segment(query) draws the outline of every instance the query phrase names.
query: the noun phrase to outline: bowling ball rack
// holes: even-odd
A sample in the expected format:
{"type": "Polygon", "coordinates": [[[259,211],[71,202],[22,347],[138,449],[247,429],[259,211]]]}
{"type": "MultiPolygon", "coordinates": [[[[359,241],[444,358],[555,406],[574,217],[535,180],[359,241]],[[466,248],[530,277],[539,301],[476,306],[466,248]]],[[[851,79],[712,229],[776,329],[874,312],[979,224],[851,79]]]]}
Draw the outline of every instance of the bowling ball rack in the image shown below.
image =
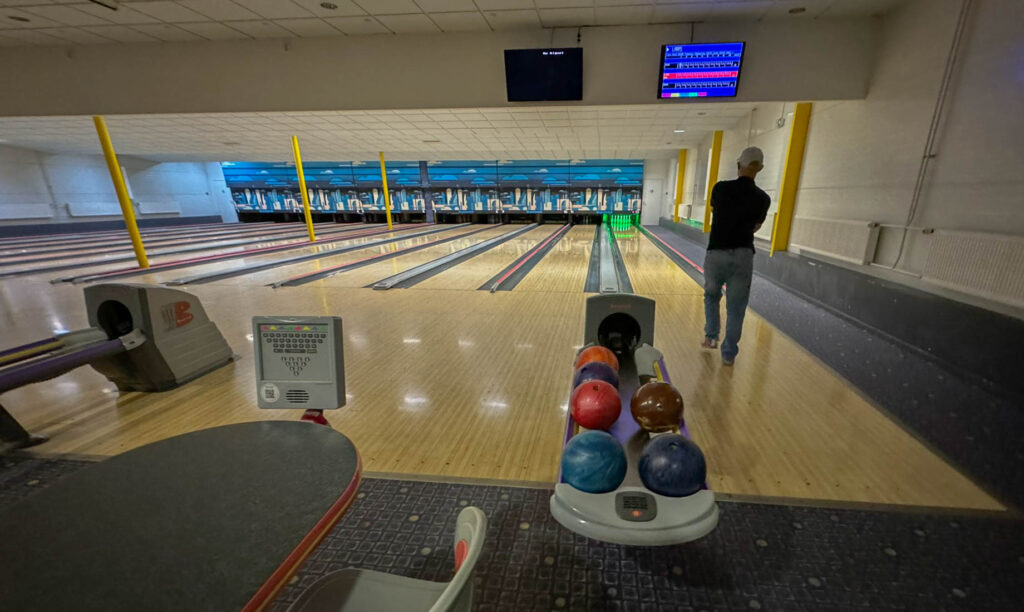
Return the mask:
{"type": "MultiPolygon", "coordinates": [[[[619,393],[623,408],[618,419],[608,431],[625,448],[628,464],[625,478],[618,488],[606,493],[586,493],[571,486],[559,475],[550,503],[551,515],[565,528],[593,539],[622,545],[651,546],[673,545],[697,540],[714,530],[718,522],[719,512],[714,494],[706,485],[694,494],[683,497],[667,497],[650,491],[643,485],[638,472],[639,459],[644,446],[653,434],[641,429],[631,415],[630,400],[637,387],[651,380],[670,382],[661,353],[648,344],[640,344],[619,355],[619,393]]],[[[568,411],[562,446],[581,430],[568,411]]],[[[617,300],[603,303],[628,306],[632,295],[620,294],[617,300]]],[[[690,437],[684,420],[680,419],[679,433],[690,437]]],[[[588,318],[594,310],[588,307],[588,318]]]]}

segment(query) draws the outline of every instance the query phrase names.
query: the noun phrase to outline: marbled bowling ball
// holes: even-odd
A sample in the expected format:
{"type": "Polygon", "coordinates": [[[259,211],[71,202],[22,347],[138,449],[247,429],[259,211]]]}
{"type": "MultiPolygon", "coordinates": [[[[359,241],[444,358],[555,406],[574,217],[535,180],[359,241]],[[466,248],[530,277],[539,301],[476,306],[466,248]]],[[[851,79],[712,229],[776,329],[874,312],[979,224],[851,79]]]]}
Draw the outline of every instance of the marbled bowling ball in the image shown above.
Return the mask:
{"type": "Polygon", "coordinates": [[[675,430],[679,427],[683,414],[684,404],[682,396],[671,384],[660,381],[651,381],[639,387],[634,393],[630,402],[631,413],[633,417],[642,428],[651,432],[662,432],[675,430]]]}

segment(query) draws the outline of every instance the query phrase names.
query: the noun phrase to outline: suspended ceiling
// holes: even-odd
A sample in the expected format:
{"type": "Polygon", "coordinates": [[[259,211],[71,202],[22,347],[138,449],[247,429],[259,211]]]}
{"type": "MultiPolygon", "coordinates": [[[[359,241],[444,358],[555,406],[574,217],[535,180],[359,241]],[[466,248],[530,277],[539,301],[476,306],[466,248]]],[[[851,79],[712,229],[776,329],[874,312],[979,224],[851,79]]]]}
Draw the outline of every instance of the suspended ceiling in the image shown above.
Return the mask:
{"type": "Polygon", "coordinates": [[[66,45],[217,40],[499,30],[562,27],[647,24],[724,20],[805,19],[881,15],[904,0],[434,0],[119,0],[116,11],[86,0],[0,0],[0,46],[62,46],[66,45]]]}
{"type": "MultiPolygon", "coordinates": [[[[227,160],[277,161],[291,158],[290,136],[298,135],[305,160],[356,160],[376,158],[378,150],[395,159],[507,159],[588,158],[661,158],[675,155],[679,148],[696,145],[713,130],[732,128],[754,108],[755,104],[725,102],[684,105],[578,106],[552,106],[506,109],[488,108],[317,112],[120,115],[106,118],[117,153],[157,161],[192,160],[222,161],[227,160]]],[[[0,144],[64,154],[95,154],[101,152],[91,117],[0,117],[0,144]]]]}

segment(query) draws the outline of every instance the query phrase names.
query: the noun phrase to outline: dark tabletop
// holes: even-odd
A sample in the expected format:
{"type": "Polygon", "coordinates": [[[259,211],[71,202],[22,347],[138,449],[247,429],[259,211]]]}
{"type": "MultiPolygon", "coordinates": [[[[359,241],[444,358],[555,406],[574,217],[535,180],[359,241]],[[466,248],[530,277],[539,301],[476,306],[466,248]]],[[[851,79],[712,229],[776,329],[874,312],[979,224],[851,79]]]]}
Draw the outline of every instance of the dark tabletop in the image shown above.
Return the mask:
{"type": "Polygon", "coordinates": [[[0,513],[0,610],[115,610],[236,611],[245,605],[273,575],[286,576],[278,569],[287,559],[294,564],[299,543],[316,543],[310,531],[327,530],[347,507],[359,479],[359,463],[356,449],[346,437],[329,427],[303,422],[261,422],[224,426],[178,436],[124,453],[78,472],[0,513]]]}

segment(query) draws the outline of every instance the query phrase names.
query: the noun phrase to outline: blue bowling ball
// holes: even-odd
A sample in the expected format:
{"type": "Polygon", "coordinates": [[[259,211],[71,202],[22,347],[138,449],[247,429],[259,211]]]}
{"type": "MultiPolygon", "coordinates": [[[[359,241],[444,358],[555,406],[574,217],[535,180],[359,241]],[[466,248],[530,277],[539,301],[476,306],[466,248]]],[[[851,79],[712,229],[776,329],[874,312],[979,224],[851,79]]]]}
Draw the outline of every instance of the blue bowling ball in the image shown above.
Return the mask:
{"type": "Polygon", "coordinates": [[[573,390],[581,384],[593,380],[601,380],[608,383],[617,388],[619,383],[619,378],[617,372],[609,365],[603,362],[595,361],[584,364],[575,371],[573,382],[573,390]]]}
{"type": "Polygon", "coordinates": [[[647,443],[642,452],[638,465],[639,476],[646,487],[653,492],[670,497],[681,497],[693,494],[700,490],[706,480],[706,462],[703,453],[696,444],[683,435],[666,433],[656,436],[647,443]]]}
{"type": "Polygon", "coordinates": [[[622,446],[613,436],[603,431],[591,430],[573,436],[564,447],[561,460],[562,477],[569,484],[579,490],[590,493],[604,493],[616,489],[624,480],[627,468],[627,459],[622,446]]]}

